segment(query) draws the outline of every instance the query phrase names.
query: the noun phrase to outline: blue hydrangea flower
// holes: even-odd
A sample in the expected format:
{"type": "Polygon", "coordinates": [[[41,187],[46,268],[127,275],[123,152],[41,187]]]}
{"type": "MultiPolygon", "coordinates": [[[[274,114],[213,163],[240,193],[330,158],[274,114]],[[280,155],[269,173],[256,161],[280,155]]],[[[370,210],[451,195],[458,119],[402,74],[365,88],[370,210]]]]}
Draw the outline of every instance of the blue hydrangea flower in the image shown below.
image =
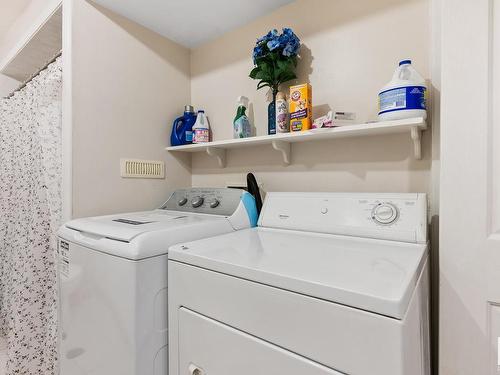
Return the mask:
{"type": "Polygon", "coordinates": [[[266,39],[267,35],[265,35],[257,39],[257,44],[259,44],[265,41],[266,41],[266,39]]]}
{"type": "Polygon", "coordinates": [[[283,50],[282,54],[285,56],[289,57],[295,54],[295,51],[292,45],[291,44],[287,44],[283,50]]]}
{"type": "Polygon", "coordinates": [[[270,51],[272,51],[279,47],[280,47],[280,42],[278,37],[267,42],[267,47],[268,47],[270,51]]]}
{"type": "Polygon", "coordinates": [[[271,40],[277,36],[278,36],[278,31],[275,29],[274,29],[270,31],[265,35],[257,39],[257,44],[259,44],[263,42],[267,42],[270,40],[271,40]]]}
{"type": "Polygon", "coordinates": [[[271,39],[272,39],[278,36],[278,32],[277,29],[272,29],[274,30],[269,31],[267,35],[266,36],[268,40],[271,39]]]}
{"type": "Polygon", "coordinates": [[[289,42],[288,42],[283,50],[283,55],[289,57],[297,54],[300,47],[300,42],[296,41],[297,40],[293,40],[289,42]]]}
{"type": "Polygon", "coordinates": [[[280,41],[282,45],[283,49],[283,55],[289,57],[297,54],[300,47],[300,40],[293,32],[290,28],[283,28],[283,32],[280,37],[280,41]]]}
{"type": "Polygon", "coordinates": [[[256,46],[253,51],[253,60],[255,65],[255,63],[257,58],[262,57],[264,52],[262,47],[260,46],[256,46]]]}
{"type": "Polygon", "coordinates": [[[265,35],[257,39],[252,55],[255,67],[251,71],[249,76],[253,79],[257,79],[260,81],[257,88],[270,87],[275,91],[283,83],[292,79],[296,76],[294,72],[297,62],[297,56],[300,45],[300,40],[290,28],[283,28],[281,33],[275,29],[271,30],[265,35]]]}
{"type": "Polygon", "coordinates": [[[264,56],[271,51],[274,51],[286,57],[291,57],[297,55],[300,45],[300,40],[290,28],[283,28],[281,34],[275,29],[271,30],[265,35],[257,39],[256,45],[253,51],[253,60],[255,65],[257,59],[264,56]]]}
{"type": "Polygon", "coordinates": [[[284,34],[282,34],[281,36],[280,34],[278,41],[279,39],[280,47],[283,48],[289,43],[290,40],[290,37],[288,35],[284,34]]]}

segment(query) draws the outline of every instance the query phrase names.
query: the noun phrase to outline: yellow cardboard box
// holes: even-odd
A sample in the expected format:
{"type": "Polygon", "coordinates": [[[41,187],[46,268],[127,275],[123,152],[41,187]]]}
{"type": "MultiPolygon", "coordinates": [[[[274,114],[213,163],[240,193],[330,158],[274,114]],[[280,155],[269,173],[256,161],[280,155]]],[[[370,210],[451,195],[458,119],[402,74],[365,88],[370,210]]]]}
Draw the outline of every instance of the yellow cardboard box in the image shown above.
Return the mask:
{"type": "Polygon", "coordinates": [[[310,130],[312,123],[312,88],[310,84],[307,83],[290,87],[290,131],[301,131],[310,130]]]}

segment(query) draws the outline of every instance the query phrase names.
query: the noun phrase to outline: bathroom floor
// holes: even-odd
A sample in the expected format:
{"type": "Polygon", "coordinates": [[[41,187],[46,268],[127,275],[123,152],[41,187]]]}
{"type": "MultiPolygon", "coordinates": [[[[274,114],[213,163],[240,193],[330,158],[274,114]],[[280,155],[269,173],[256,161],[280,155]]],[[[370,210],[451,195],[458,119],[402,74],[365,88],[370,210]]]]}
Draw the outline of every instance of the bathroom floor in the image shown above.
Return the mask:
{"type": "Polygon", "coordinates": [[[5,366],[7,359],[6,346],[6,342],[4,338],[0,337],[0,375],[5,375],[5,366]]]}

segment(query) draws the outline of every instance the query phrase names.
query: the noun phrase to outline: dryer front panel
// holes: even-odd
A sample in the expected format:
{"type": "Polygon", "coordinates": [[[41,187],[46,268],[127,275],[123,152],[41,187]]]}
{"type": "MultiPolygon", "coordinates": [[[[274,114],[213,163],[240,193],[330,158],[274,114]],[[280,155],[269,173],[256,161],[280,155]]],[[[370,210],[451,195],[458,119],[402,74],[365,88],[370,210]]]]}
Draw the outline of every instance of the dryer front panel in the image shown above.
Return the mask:
{"type": "Polygon", "coordinates": [[[200,375],[210,374],[229,375],[285,374],[290,375],[341,375],[341,373],[328,368],[299,355],[293,353],[255,337],[211,319],[185,308],[179,308],[179,374],[200,375]]]}

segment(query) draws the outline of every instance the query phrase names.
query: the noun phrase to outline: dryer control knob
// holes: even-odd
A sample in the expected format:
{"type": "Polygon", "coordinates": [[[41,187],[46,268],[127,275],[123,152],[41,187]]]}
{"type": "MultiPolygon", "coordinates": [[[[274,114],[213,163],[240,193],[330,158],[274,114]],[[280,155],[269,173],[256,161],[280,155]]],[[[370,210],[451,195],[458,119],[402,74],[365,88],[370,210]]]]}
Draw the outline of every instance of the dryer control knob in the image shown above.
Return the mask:
{"type": "Polygon", "coordinates": [[[215,199],[210,203],[210,207],[213,208],[217,208],[215,207],[219,206],[220,202],[219,200],[215,199]]]}
{"type": "Polygon", "coordinates": [[[189,375],[204,375],[204,370],[191,363],[188,368],[188,371],[189,375]]]}
{"type": "Polygon", "coordinates": [[[199,196],[197,197],[196,197],[191,201],[192,207],[196,208],[201,206],[203,204],[204,200],[204,198],[199,196]]]}
{"type": "Polygon", "coordinates": [[[373,208],[372,213],[372,218],[376,223],[384,225],[388,225],[394,223],[398,219],[399,215],[399,210],[394,204],[390,203],[381,203],[373,208]]]}
{"type": "Polygon", "coordinates": [[[187,203],[188,199],[185,197],[183,198],[178,201],[178,205],[181,206],[185,205],[187,203]]]}

